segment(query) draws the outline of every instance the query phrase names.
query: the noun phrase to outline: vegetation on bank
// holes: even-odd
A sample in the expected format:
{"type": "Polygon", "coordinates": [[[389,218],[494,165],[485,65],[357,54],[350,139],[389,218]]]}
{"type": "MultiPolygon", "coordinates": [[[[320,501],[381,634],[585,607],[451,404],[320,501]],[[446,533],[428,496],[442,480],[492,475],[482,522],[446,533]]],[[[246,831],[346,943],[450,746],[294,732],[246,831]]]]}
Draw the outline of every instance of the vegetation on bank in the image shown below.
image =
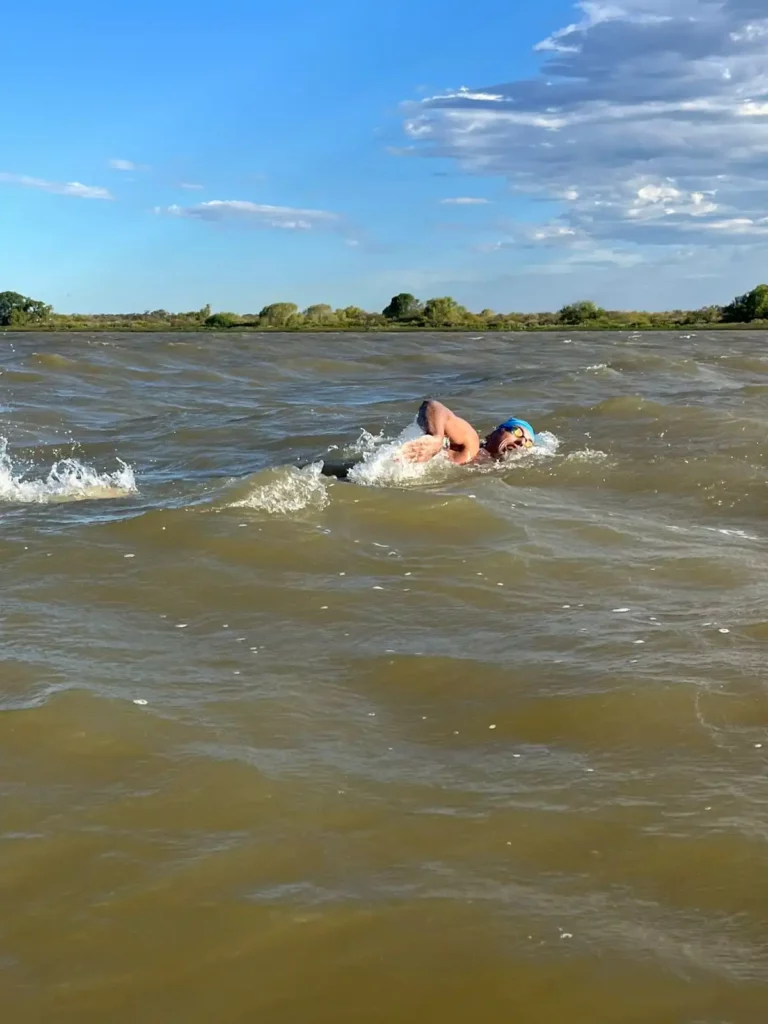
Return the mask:
{"type": "Polygon", "coordinates": [[[711,305],[695,310],[677,310],[662,312],[606,310],[589,301],[572,303],[555,312],[529,313],[498,313],[486,308],[478,313],[471,312],[450,297],[436,297],[423,302],[408,293],[400,293],[380,312],[368,312],[356,306],[335,309],[325,304],[313,305],[302,311],[294,303],[282,302],[267,305],[259,313],[245,314],[212,311],[210,304],[191,312],[172,313],[162,309],[129,314],[57,314],[50,305],[10,291],[0,292],[0,327],[15,330],[88,331],[166,331],[229,330],[325,331],[414,330],[519,331],[568,329],[659,330],[682,328],[748,326],[754,328],[768,328],[768,285],[762,284],[724,306],[711,305]]]}

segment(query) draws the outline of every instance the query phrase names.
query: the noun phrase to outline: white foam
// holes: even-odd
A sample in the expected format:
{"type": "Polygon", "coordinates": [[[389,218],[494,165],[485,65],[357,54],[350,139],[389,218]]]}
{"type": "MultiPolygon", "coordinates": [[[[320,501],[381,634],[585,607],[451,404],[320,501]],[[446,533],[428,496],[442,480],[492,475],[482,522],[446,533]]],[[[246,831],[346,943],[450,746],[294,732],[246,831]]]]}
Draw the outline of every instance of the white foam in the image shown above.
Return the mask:
{"type": "Polygon", "coordinates": [[[382,434],[375,436],[364,430],[354,447],[355,452],[363,457],[350,471],[347,478],[354,483],[365,486],[379,486],[384,485],[405,486],[416,483],[445,479],[456,467],[440,454],[426,463],[413,463],[403,460],[401,456],[402,444],[422,436],[422,432],[414,421],[393,440],[385,439],[382,434]]]}
{"type": "MultiPolygon", "coordinates": [[[[560,440],[556,435],[548,431],[536,432],[534,448],[517,450],[503,459],[501,464],[507,464],[511,461],[520,462],[525,465],[525,460],[532,458],[537,459],[553,457],[560,447],[560,440]]],[[[497,466],[500,463],[492,463],[497,466]]]]}
{"type": "Polygon", "coordinates": [[[613,367],[606,363],[590,364],[584,368],[583,372],[590,373],[606,378],[614,378],[621,377],[621,372],[613,367]]]}
{"type": "Polygon", "coordinates": [[[268,483],[258,485],[244,498],[233,503],[230,507],[249,508],[279,515],[295,512],[311,507],[320,509],[328,505],[329,499],[327,483],[321,474],[322,464],[318,463],[301,469],[293,467],[283,467],[276,471],[276,476],[268,483]]]}
{"type": "Polygon", "coordinates": [[[7,449],[8,443],[6,438],[0,438],[0,501],[25,504],[30,503],[38,504],[123,497],[138,491],[132,467],[118,458],[119,469],[112,473],[102,473],[74,458],[63,459],[54,463],[45,477],[31,477],[29,468],[15,461],[7,449]]]}
{"type": "Polygon", "coordinates": [[[608,454],[602,451],[587,448],[570,453],[567,457],[567,461],[578,462],[601,462],[608,458],[608,454]]]}
{"type": "Polygon", "coordinates": [[[711,532],[716,532],[728,537],[735,537],[750,540],[757,540],[761,539],[757,536],[740,529],[735,529],[708,527],[703,528],[711,532]]]}

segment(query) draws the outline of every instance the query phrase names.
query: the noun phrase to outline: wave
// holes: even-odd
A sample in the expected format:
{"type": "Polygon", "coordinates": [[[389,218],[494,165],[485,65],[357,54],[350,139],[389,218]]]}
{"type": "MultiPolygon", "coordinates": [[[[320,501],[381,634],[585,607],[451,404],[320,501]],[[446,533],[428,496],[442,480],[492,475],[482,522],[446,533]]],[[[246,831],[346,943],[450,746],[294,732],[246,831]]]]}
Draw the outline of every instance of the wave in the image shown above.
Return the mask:
{"type": "Polygon", "coordinates": [[[246,508],[279,515],[298,512],[308,508],[322,509],[329,503],[328,482],[322,475],[322,463],[318,462],[300,469],[291,465],[268,471],[272,479],[265,483],[259,483],[245,497],[230,504],[229,508],[246,508]]]}
{"type": "Polygon", "coordinates": [[[597,449],[586,448],[569,453],[566,457],[566,462],[603,462],[608,459],[607,453],[597,449]]]}
{"type": "Polygon", "coordinates": [[[597,363],[585,367],[581,370],[577,371],[578,374],[584,373],[588,373],[607,378],[616,378],[621,376],[621,371],[606,363],[597,363]]]}
{"type": "Polygon", "coordinates": [[[119,469],[111,473],[99,473],[96,469],[71,457],[54,462],[44,477],[31,477],[32,468],[16,461],[8,451],[8,440],[0,436],[0,501],[22,504],[33,503],[40,504],[60,502],[116,498],[136,493],[138,489],[132,467],[118,458],[119,469]]]}

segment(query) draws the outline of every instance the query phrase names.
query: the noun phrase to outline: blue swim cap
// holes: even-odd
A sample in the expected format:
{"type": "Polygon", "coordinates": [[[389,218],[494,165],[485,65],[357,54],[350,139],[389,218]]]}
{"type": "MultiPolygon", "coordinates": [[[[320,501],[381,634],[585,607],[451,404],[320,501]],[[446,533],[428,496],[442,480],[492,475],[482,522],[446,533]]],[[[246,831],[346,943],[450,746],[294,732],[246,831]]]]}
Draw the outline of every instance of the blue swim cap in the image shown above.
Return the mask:
{"type": "Polygon", "coordinates": [[[523,429],[529,434],[531,438],[535,440],[536,436],[532,427],[527,421],[513,417],[511,417],[500,424],[497,428],[509,431],[513,431],[518,427],[523,429]]]}

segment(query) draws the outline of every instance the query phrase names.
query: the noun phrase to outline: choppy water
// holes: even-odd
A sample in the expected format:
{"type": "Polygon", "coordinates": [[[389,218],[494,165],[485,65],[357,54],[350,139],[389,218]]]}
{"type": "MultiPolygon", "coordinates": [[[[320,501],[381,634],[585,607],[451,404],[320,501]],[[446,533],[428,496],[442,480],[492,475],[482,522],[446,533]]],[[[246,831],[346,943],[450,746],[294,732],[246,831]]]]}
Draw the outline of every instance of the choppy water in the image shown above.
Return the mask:
{"type": "Polygon", "coordinates": [[[763,1024],[768,1006],[768,909],[766,435],[768,360],[764,334],[381,336],[0,336],[0,572],[0,998],[8,1024],[252,1024],[466,1023],[502,1024],[763,1024]],[[492,470],[397,468],[389,453],[425,395],[442,398],[484,431],[511,413],[528,417],[543,434],[535,451],[492,470]],[[365,460],[353,483],[325,479],[316,460],[357,452],[365,460]]]}

